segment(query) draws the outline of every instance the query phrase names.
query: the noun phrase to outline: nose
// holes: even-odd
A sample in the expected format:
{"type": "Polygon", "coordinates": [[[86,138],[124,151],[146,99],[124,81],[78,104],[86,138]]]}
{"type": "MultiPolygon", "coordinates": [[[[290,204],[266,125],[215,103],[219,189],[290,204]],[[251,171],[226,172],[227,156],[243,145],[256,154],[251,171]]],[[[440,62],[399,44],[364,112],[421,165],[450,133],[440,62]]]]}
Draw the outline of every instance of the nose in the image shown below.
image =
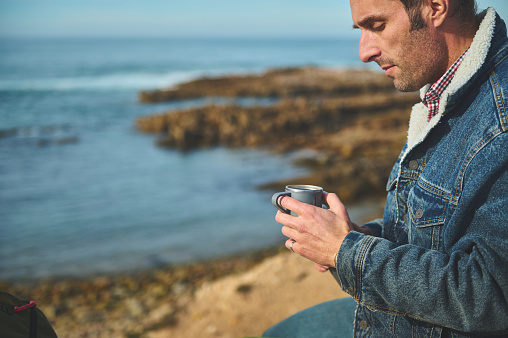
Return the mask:
{"type": "Polygon", "coordinates": [[[368,63],[374,61],[381,56],[381,51],[376,45],[375,40],[371,34],[362,32],[360,39],[359,46],[359,56],[362,62],[368,63]]]}

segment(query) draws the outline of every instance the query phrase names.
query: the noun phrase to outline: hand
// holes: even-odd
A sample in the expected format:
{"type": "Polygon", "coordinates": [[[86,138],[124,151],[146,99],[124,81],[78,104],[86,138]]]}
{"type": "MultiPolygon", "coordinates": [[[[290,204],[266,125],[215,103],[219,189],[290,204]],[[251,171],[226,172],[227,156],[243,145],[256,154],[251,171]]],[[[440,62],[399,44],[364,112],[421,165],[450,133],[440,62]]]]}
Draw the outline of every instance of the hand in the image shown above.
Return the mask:
{"type": "Polygon", "coordinates": [[[333,267],[335,258],[345,236],[352,230],[357,230],[358,226],[351,222],[346,209],[336,194],[325,193],[323,197],[325,202],[329,205],[329,209],[325,209],[300,202],[290,197],[282,197],[280,201],[281,206],[295,212],[299,217],[295,217],[279,211],[276,216],[276,222],[283,224],[282,233],[290,239],[286,242],[286,246],[289,250],[291,242],[296,241],[292,247],[294,252],[314,262],[319,270],[324,272],[327,267],[333,267]]]}
{"type": "Polygon", "coordinates": [[[319,272],[325,272],[329,271],[330,268],[326,266],[321,265],[316,263],[314,263],[316,268],[319,272]]]}

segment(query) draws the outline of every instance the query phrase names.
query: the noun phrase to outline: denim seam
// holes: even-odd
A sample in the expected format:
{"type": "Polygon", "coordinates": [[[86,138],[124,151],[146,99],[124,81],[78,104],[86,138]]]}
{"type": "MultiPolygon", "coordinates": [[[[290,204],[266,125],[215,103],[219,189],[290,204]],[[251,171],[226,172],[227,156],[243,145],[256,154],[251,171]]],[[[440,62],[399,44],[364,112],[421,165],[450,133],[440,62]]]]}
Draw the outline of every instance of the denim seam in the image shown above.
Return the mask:
{"type": "MultiPolygon", "coordinates": [[[[500,129],[492,132],[486,135],[486,137],[481,140],[477,144],[472,150],[469,155],[464,162],[457,178],[457,182],[455,188],[455,192],[456,196],[454,198],[456,205],[460,197],[463,187],[464,176],[467,169],[474,158],[485,146],[504,131],[507,131],[500,129]]],[[[498,92],[500,96],[501,94],[498,89],[499,87],[498,85],[497,76],[493,69],[489,76],[490,82],[492,86],[493,94],[498,110],[500,109],[499,101],[503,102],[503,111],[506,112],[504,108],[504,102],[498,98],[498,92]]],[[[504,60],[507,56],[502,59],[504,60]]]]}
{"type": "Polygon", "coordinates": [[[490,76],[490,81],[493,87],[495,101],[497,106],[500,113],[500,121],[504,131],[506,131],[506,127],[508,126],[508,118],[506,112],[506,108],[504,102],[502,98],[502,93],[496,73],[493,70],[491,77],[490,76]]]}
{"type": "MultiPolygon", "coordinates": [[[[432,250],[438,250],[440,246],[441,241],[441,237],[440,235],[441,231],[441,227],[438,227],[438,225],[436,225],[432,227],[431,247],[432,250]]],[[[444,224],[443,222],[442,225],[444,224]]]]}
{"type": "Polygon", "coordinates": [[[373,332],[373,327],[372,314],[369,314],[369,316],[366,316],[369,323],[369,328],[367,332],[367,337],[371,337],[373,332]]]}
{"type": "MultiPolygon", "coordinates": [[[[412,182],[408,181],[405,183],[404,183],[402,187],[401,186],[399,191],[399,187],[397,184],[397,196],[399,192],[406,186],[412,182]]],[[[400,182],[399,180],[398,184],[400,182]]]]}
{"type": "Polygon", "coordinates": [[[395,334],[395,329],[396,317],[397,319],[396,315],[392,315],[391,325],[390,323],[390,325],[392,334],[395,334]]]}
{"type": "Polygon", "coordinates": [[[388,227],[392,226],[396,224],[396,222],[391,222],[387,224],[382,226],[381,228],[384,229],[387,227],[388,227]]]}
{"type": "Polygon", "coordinates": [[[404,171],[400,173],[400,177],[401,177],[413,180],[418,180],[420,176],[421,172],[420,170],[418,173],[404,172],[404,171]]]}
{"type": "Polygon", "coordinates": [[[422,221],[415,220],[412,213],[410,208],[408,208],[411,218],[412,222],[414,223],[416,227],[425,227],[437,225],[442,224],[444,224],[444,219],[446,212],[447,207],[447,203],[444,204],[443,210],[441,215],[435,218],[422,221]]]}
{"type": "Polygon", "coordinates": [[[448,200],[453,199],[453,195],[452,194],[441,189],[435,186],[423,179],[419,179],[417,184],[423,189],[430,193],[437,195],[444,198],[448,200]]]}
{"type": "Polygon", "coordinates": [[[458,204],[460,192],[462,192],[465,173],[469,166],[472,161],[481,150],[485,148],[487,144],[491,142],[493,139],[502,134],[500,131],[496,131],[489,134],[476,145],[472,150],[469,155],[464,162],[458,175],[455,189],[457,194],[455,198],[458,204]]]}
{"type": "Polygon", "coordinates": [[[372,304],[368,302],[362,301],[361,300],[361,304],[369,309],[374,309],[375,311],[379,311],[394,315],[408,316],[419,320],[420,319],[407,313],[395,310],[390,308],[372,304]]]}
{"type": "Polygon", "coordinates": [[[338,273],[339,269],[339,264],[338,264],[340,248],[339,249],[336,254],[335,259],[335,268],[337,272],[337,280],[341,289],[345,291],[344,288],[344,284],[342,280],[341,275],[338,273]]]}
{"type": "Polygon", "coordinates": [[[354,294],[354,300],[360,301],[361,292],[362,286],[362,277],[365,264],[365,260],[368,252],[374,241],[374,237],[370,236],[366,236],[366,243],[360,247],[360,251],[357,256],[358,264],[355,264],[356,268],[356,286],[354,294]]]}
{"type": "Polygon", "coordinates": [[[368,302],[362,301],[361,300],[361,304],[369,309],[374,309],[375,311],[379,311],[390,314],[395,315],[406,316],[420,321],[424,321],[422,319],[414,315],[408,314],[410,313],[403,312],[386,307],[384,307],[377,305],[372,304],[368,302]]]}
{"type": "Polygon", "coordinates": [[[477,77],[474,81],[469,83],[471,84],[460,89],[456,92],[455,93],[449,94],[450,98],[465,95],[470,88],[474,88],[476,84],[476,82],[483,83],[483,81],[487,81],[487,77],[490,77],[491,75],[498,66],[508,58],[508,51],[507,53],[505,49],[505,55],[497,62],[489,68],[483,73],[483,75],[477,77]]]}
{"type": "MultiPolygon", "coordinates": [[[[420,222],[420,224],[418,224],[418,221],[414,221],[412,217],[413,222],[417,228],[421,228],[433,226],[440,225],[444,224],[444,220],[441,218],[437,218],[428,220],[424,222],[420,222]]],[[[444,217],[444,213],[443,211],[443,215],[444,217]]]]}
{"type": "Polygon", "coordinates": [[[338,256],[340,251],[340,247],[338,253],[337,251],[336,262],[336,267],[335,267],[337,271],[338,282],[342,290],[345,291],[344,284],[343,280],[342,282],[341,274],[339,272],[339,267],[338,263],[339,259],[338,256]]]}

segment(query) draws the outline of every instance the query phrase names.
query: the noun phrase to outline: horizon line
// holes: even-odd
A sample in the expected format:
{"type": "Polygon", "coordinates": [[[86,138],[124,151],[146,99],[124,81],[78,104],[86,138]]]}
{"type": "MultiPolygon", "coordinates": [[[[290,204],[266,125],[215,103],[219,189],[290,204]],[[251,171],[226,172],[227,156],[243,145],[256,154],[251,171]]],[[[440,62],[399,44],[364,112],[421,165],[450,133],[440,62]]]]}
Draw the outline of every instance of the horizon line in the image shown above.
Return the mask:
{"type": "Polygon", "coordinates": [[[268,35],[262,34],[257,35],[247,34],[191,34],[187,35],[161,34],[141,34],[97,35],[75,34],[5,34],[0,33],[0,38],[5,39],[21,39],[26,38],[41,39],[45,38],[58,39],[131,39],[135,38],[144,39],[161,39],[165,38],[170,39],[274,39],[272,40],[281,39],[355,39],[359,38],[354,34],[332,34],[328,33],[324,34],[293,35],[287,34],[268,35]]]}

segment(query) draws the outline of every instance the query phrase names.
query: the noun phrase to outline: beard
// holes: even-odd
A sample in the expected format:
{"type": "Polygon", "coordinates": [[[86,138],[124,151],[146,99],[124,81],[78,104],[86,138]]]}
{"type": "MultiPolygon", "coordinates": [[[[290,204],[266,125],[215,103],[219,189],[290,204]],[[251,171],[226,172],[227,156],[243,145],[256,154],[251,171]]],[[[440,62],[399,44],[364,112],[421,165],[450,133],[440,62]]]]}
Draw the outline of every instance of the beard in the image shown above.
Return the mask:
{"type": "Polygon", "coordinates": [[[396,72],[391,77],[394,81],[394,85],[399,91],[406,92],[413,92],[418,90],[427,84],[434,84],[446,72],[448,63],[448,50],[445,44],[430,35],[426,27],[410,32],[402,39],[398,49],[397,56],[392,58],[388,57],[381,57],[375,61],[380,65],[385,64],[391,64],[396,66],[396,72]]]}

